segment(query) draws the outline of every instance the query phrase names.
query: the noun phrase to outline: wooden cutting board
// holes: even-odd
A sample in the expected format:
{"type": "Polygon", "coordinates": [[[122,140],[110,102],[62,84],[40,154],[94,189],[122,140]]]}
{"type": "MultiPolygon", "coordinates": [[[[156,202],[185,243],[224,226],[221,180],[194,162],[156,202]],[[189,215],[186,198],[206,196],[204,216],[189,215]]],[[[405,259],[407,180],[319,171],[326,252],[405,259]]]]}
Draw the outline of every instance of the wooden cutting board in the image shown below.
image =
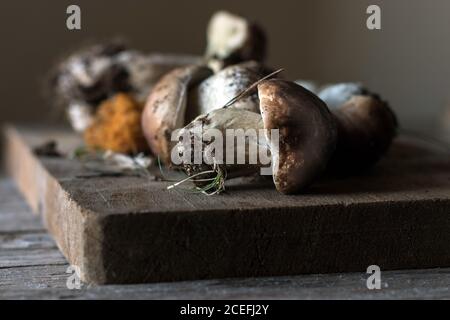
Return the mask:
{"type": "Polygon", "coordinates": [[[68,153],[80,144],[79,138],[68,130],[48,129],[20,129],[9,127],[5,130],[5,152],[7,168],[33,210],[42,216],[44,223],[71,264],[79,266],[83,281],[95,283],[132,283],[230,277],[365,271],[369,265],[378,265],[382,269],[420,268],[450,266],[450,154],[414,139],[398,137],[388,155],[374,169],[362,176],[343,179],[334,178],[319,181],[304,194],[292,196],[281,195],[274,190],[271,181],[264,182],[245,179],[230,182],[225,193],[211,197],[179,189],[165,189],[170,183],[135,174],[103,176],[83,166],[81,162],[63,157],[39,157],[32,152],[33,148],[49,140],[57,141],[59,150],[68,153]]]}

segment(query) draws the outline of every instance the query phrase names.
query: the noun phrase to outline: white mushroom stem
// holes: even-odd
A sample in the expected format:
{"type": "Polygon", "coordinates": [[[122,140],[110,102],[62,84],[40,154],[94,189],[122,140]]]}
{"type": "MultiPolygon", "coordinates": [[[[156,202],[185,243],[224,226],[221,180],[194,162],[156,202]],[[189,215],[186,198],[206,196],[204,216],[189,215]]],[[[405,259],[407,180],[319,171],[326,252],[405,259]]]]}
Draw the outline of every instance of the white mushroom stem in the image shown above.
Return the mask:
{"type": "MultiPolygon", "coordinates": [[[[210,172],[214,166],[219,165],[226,173],[228,178],[258,173],[261,167],[270,165],[270,152],[265,133],[261,115],[250,111],[231,108],[222,108],[198,117],[178,133],[182,139],[177,145],[177,149],[173,150],[173,155],[182,157],[181,165],[190,177],[202,172],[210,172]],[[262,161],[261,155],[266,155],[269,161],[262,161]],[[200,157],[196,158],[196,154],[199,150],[200,157]],[[213,135],[215,139],[210,139],[213,135]]],[[[200,182],[194,179],[195,182],[200,182]]]]}

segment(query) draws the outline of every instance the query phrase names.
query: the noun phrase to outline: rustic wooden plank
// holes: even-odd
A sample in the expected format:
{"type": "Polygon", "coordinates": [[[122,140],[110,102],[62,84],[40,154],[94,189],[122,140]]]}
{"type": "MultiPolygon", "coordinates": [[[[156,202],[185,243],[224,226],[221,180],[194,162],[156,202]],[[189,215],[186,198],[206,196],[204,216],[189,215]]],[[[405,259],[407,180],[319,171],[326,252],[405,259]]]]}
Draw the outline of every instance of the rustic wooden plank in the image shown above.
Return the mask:
{"type": "Polygon", "coordinates": [[[58,132],[26,131],[19,133],[13,129],[8,129],[7,152],[9,168],[33,209],[43,214],[44,222],[57,241],[59,247],[70,262],[81,267],[83,279],[89,282],[108,283],[144,282],[238,276],[254,276],[351,271],[361,271],[371,264],[378,264],[383,269],[416,268],[450,266],[450,218],[450,160],[448,155],[407,139],[398,139],[389,156],[372,171],[363,176],[344,179],[329,179],[316,183],[307,194],[293,196],[284,196],[277,193],[269,183],[252,184],[245,179],[229,184],[227,193],[216,197],[207,197],[178,190],[166,191],[168,183],[135,176],[111,177],[96,177],[77,162],[69,159],[35,157],[30,149],[52,137],[68,150],[80,142],[72,135],[58,132]]]}

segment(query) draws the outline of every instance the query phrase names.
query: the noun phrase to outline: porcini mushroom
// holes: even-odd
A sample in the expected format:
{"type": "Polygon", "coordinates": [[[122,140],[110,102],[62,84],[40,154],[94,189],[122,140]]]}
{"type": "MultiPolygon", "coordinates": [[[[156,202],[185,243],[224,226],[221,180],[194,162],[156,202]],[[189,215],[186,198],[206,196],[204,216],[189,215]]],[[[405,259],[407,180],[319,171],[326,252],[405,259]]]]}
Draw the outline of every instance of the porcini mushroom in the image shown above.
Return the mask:
{"type": "Polygon", "coordinates": [[[166,163],[170,163],[170,155],[173,144],[171,140],[172,131],[185,125],[185,119],[188,97],[188,91],[194,86],[213,73],[210,69],[201,65],[192,65],[173,70],[164,76],[154,87],[147,100],[142,117],[142,128],[147,141],[153,153],[160,156],[162,161],[166,163]]]}
{"type": "MultiPolygon", "coordinates": [[[[336,151],[330,163],[330,168],[335,174],[342,175],[347,175],[352,173],[356,173],[368,168],[377,162],[386,152],[395,136],[398,125],[395,115],[386,102],[382,101],[379,95],[372,92],[361,84],[354,82],[339,83],[322,86],[323,87],[312,86],[313,92],[317,94],[327,105],[335,117],[338,129],[338,139],[336,151]]],[[[296,83],[307,86],[310,82],[297,79],[296,83]]]]}
{"type": "Polygon", "coordinates": [[[333,117],[324,102],[311,92],[293,82],[277,79],[263,81],[258,86],[258,93],[260,101],[260,107],[265,129],[279,129],[279,144],[270,146],[272,157],[273,180],[278,191],[286,194],[297,193],[312,183],[325,169],[335,149],[336,139],[336,129],[333,117]]]}
{"type": "Polygon", "coordinates": [[[394,112],[389,108],[388,104],[376,96],[366,95],[354,95],[348,101],[338,108],[332,110],[337,124],[338,132],[338,139],[336,151],[330,163],[330,168],[339,175],[358,172],[371,166],[379,160],[387,151],[393,139],[396,135],[398,124],[394,112]]]}
{"type": "Polygon", "coordinates": [[[230,178],[249,175],[257,173],[260,168],[264,164],[259,161],[260,157],[255,157],[253,163],[249,162],[251,152],[258,152],[270,154],[265,136],[259,134],[259,130],[265,129],[261,114],[243,109],[235,108],[220,108],[209,113],[199,116],[186,126],[180,130],[178,136],[183,139],[177,144],[176,152],[180,158],[187,156],[187,161],[180,162],[180,168],[181,166],[190,177],[201,173],[200,179],[193,179],[197,184],[201,185],[204,180],[211,177],[216,173],[211,169],[219,167],[221,171],[226,172],[227,178],[230,178]],[[226,130],[240,130],[241,136],[237,136],[235,132],[231,131],[229,135],[226,130]],[[216,133],[220,135],[221,144],[217,144],[216,136],[212,133],[216,133]],[[199,152],[199,163],[195,163],[195,152],[199,152]],[[243,159],[245,163],[237,163],[239,159],[243,159]],[[202,174],[204,172],[209,172],[212,174],[206,175],[202,174]],[[244,143],[244,145],[237,146],[238,143],[244,143]],[[226,153],[231,151],[231,160],[229,154],[226,153]],[[195,143],[200,143],[196,147],[195,143]],[[198,150],[194,149],[198,146],[198,150]]]}
{"type": "Polygon", "coordinates": [[[264,31],[257,25],[240,16],[224,11],[219,11],[212,16],[208,25],[207,32],[207,41],[206,58],[210,60],[211,64],[217,66],[213,69],[218,70],[226,66],[249,60],[263,61],[266,55],[266,37],[264,31]]]}

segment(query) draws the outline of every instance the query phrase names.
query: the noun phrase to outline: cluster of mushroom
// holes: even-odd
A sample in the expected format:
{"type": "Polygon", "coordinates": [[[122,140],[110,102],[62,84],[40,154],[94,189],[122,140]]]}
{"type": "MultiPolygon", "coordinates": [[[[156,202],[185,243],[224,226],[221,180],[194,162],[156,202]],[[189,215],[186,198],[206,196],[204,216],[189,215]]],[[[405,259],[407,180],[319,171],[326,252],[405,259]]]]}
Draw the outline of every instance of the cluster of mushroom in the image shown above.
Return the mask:
{"type": "MultiPolygon", "coordinates": [[[[100,137],[98,146],[102,147],[106,137],[129,133],[129,139],[121,139],[119,151],[136,152],[141,148],[143,135],[152,154],[168,166],[172,166],[171,155],[174,149],[182,153],[192,152],[192,148],[185,148],[172,139],[172,133],[178,130],[193,137],[197,134],[193,129],[200,125],[203,131],[214,129],[224,132],[228,129],[265,129],[266,135],[251,142],[265,149],[270,156],[273,179],[276,189],[282,193],[289,194],[301,192],[325,172],[348,174],[361,171],[375,164],[387,150],[396,134],[397,124],[396,117],[385,101],[358,84],[339,84],[320,88],[309,82],[295,82],[282,79],[263,64],[266,53],[266,36],[261,28],[242,17],[221,11],[212,16],[208,26],[206,54],[202,57],[173,59],[162,68],[158,67],[164,59],[135,58],[124,61],[127,51],[114,49],[108,56],[116,67],[94,67],[92,61],[82,66],[75,57],[62,65],[57,84],[61,96],[68,97],[78,105],[87,106],[90,123],[82,129],[91,133],[88,137],[100,137]],[[128,113],[139,113],[140,122],[138,131],[130,130],[130,126],[136,126],[136,116],[129,116],[127,121],[120,121],[122,128],[107,114],[112,114],[116,119],[120,118],[118,109],[128,113]],[[95,116],[95,104],[106,96],[117,100],[100,107],[95,116]],[[274,129],[279,130],[278,144],[272,144],[269,134],[274,129]],[[112,95],[123,92],[130,97],[118,99],[112,95]],[[103,130],[110,127],[114,127],[114,134],[104,134],[103,130]],[[133,106],[139,104],[148,93],[144,108],[133,106]],[[127,107],[118,107],[120,101],[127,103],[127,107]],[[141,67],[133,66],[132,61],[138,61],[141,67]]],[[[260,170],[262,164],[211,164],[206,162],[198,164],[183,163],[174,167],[184,170],[200,186],[206,179],[195,179],[200,174],[206,172],[225,172],[227,179],[239,176],[252,175],[260,170]]],[[[209,147],[207,143],[202,146],[205,157],[209,147]]],[[[109,143],[108,148],[119,144],[109,143]]],[[[224,188],[222,182],[217,188],[224,188]]]]}
{"type": "MultiPolygon", "coordinates": [[[[272,159],[273,180],[277,191],[288,194],[301,192],[318,178],[325,171],[347,174],[361,171],[376,163],[387,150],[396,133],[397,123],[395,115],[385,102],[358,84],[340,84],[327,87],[315,93],[294,82],[276,78],[258,81],[271,71],[258,61],[247,61],[217,70],[212,70],[210,65],[199,64],[178,68],[165,75],[155,86],[148,97],[142,118],[142,125],[145,136],[154,154],[158,155],[164,163],[170,165],[172,150],[177,147],[180,152],[193,152],[193,148],[180,147],[171,137],[173,131],[182,128],[181,132],[187,132],[193,138],[196,134],[192,128],[201,127],[204,132],[212,128],[223,132],[227,129],[266,129],[266,133],[273,129],[279,129],[279,144],[272,146],[269,137],[253,143],[265,146],[272,159]],[[255,89],[228,106],[229,102],[256,83],[255,89]]],[[[226,172],[227,178],[258,173],[261,164],[220,164],[220,171],[226,172]]],[[[180,166],[193,178],[202,172],[214,172],[211,164],[188,164],[180,166]]],[[[230,34],[237,17],[219,14],[221,33],[230,34]]],[[[243,46],[228,47],[224,52],[233,57],[241,55],[243,46]]],[[[245,52],[257,51],[256,46],[253,50],[246,47],[245,52]]],[[[199,184],[206,179],[192,179],[199,184]]],[[[246,45],[255,45],[253,41],[246,41],[246,45]]],[[[203,146],[206,157],[208,143],[203,146]]],[[[251,27],[246,35],[250,38],[251,32],[251,27]]],[[[219,25],[213,20],[212,25],[219,25]]],[[[226,55],[218,56],[223,59],[226,55]]]]}
{"type": "MultiPolygon", "coordinates": [[[[294,82],[281,79],[264,80],[257,85],[257,91],[249,97],[233,106],[215,109],[240,92],[228,93],[229,86],[220,86],[230,80],[226,74],[253,73],[246,63],[227,68],[201,82],[191,94],[199,96],[197,104],[190,104],[189,89],[191,82],[186,80],[199,79],[191,74],[194,70],[190,68],[179,69],[168,74],[157,85],[149,97],[143,114],[142,123],[145,135],[154,153],[160,155],[166,164],[170,164],[170,154],[176,143],[171,140],[171,131],[184,126],[184,130],[190,130],[200,124],[204,131],[214,128],[222,131],[239,128],[245,129],[252,128],[256,129],[265,128],[269,133],[271,129],[278,129],[280,133],[279,145],[270,145],[270,139],[255,142],[259,145],[266,144],[272,158],[273,180],[278,191],[288,194],[300,192],[315,181],[326,169],[340,174],[357,172],[373,165],[387,150],[396,132],[397,124],[395,116],[387,104],[376,96],[368,94],[353,94],[340,106],[330,110],[324,102],[313,93],[294,82]],[[203,113],[189,123],[186,116],[198,106],[203,113]],[[179,77],[182,70],[191,75],[179,77]],[[213,87],[213,91],[202,91],[206,87],[213,87]],[[209,95],[218,98],[223,96],[223,100],[216,100],[209,95]],[[211,100],[211,104],[202,104],[211,100]],[[220,87],[214,87],[215,82],[220,87]]],[[[232,164],[223,166],[229,177],[258,173],[260,165],[248,165],[232,164]]],[[[183,167],[187,173],[192,175],[211,169],[211,165],[202,165],[198,166],[189,164],[183,167]]]]}

